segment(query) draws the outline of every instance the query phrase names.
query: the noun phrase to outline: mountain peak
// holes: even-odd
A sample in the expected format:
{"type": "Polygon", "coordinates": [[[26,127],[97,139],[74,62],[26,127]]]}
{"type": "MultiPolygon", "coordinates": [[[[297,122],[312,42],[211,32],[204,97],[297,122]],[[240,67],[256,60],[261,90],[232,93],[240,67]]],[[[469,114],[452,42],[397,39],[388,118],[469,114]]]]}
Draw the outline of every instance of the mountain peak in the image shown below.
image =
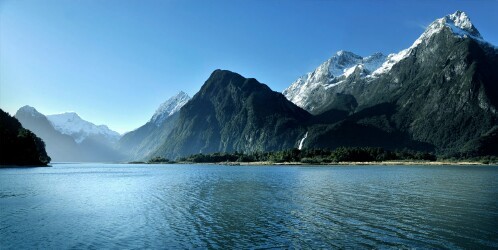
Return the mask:
{"type": "Polygon", "coordinates": [[[246,78],[239,74],[235,72],[228,70],[224,70],[216,69],[205,82],[198,93],[195,95],[206,96],[225,91],[228,87],[232,91],[236,89],[243,90],[253,90],[260,87],[269,89],[268,86],[259,82],[254,78],[246,78]]]}
{"type": "Polygon", "coordinates": [[[396,53],[390,54],[387,59],[372,75],[374,77],[389,72],[393,65],[410,55],[413,50],[420,45],[423,44],[427,45],[433,36],[439,33],[445,29],[449,29],[456,37],[465,38],[471,38],[483,42],[483,39],[479,32],[471,22],[470,19],[465,12],[457,11],[455,13],[447,15],[432,22],[415,42],[408,48],[396,53]]]}
{"type": "Polygon", "coordinates": [[[455,13],[448,15],[445,17],[447,20],[451,20],[456,26],[461,28],[464,29],[471,29],[473,26],[469,18],[465,12],[458,10],[455,13]]]}
{"type": "Polygon", "coordinates": [[[161,104],[154,114],[150,121],[151,122],[155,124],[156,126],[160,126],[166,118],[167,118],[180,110],[180,108],[184,105],[190,100],[190,96],[188,96],[185,92],[181,91],[180,92],[163,103],[161,104]]]}
{"type": "Polygon", "coordinates": [[[470,37],[475,39],[482,40],[483,39],[479,32],[472,23],[466,13],[461,11],[456,11],[455,13],[451,14],[444,17],[436,20],[430,24],[424,32],[413,44],[409,49],[411,49],[417,46],[422,43],[427,43],[432,36],[440,32],[447,27],[450,31],[458,37],[470,37]]]}
{"type": "Polygon", "coordinates": [[[77,143],[81,143],[84,140],[89,136],[94,135],[102,135],[107,138],[113,142],[116,142],[121,137],[120,134],[110,129],[104,125],[96,125],[81,118],[77,113],[73,112],[64,112],[64,113],[49,115],[46,116],[49,121],[55,129],[63,134],[69,135],[73,137],[77,143]]]}
{"type": "Polygon", "coordinates": [[[468,35],[475,38],[482,39],[482,37],[479,32],[472,23],[470,19],[465,12],[460,11],[456,11],[455,13],[448,15],[443,18],[445,23],[447,27],[451,28],[453,32],[459,35],[463,36],[468,35]]]}
{"type": "Polygon", "coordinates": [[[63,119],[66,119],[68,122],[73,121],[78,121],[83,120],[76,112],[72,112],[72,111],[70,112],[64,112],[59,114],[49,115],[51,116],[55,116],[59,117],[63,119]]]}
{"type": "Polygon", "coordinates": [[[27,114],[33,116],[33,117],[38,116],[44,116],[33,107],[28,105],[26,105],[22,107],[16,112],[16,115],[21,114],[27,114]]]}
{"type": "MultiPolygon", "coordinates": [[[[346,81],[345,80],[359,70],[361,71],[361,77],[367,77],[382,65],[386,58],[382,53],[378,52],[366,57],[363,57],[348,51],[341,50],[337,52],[329,59],[323,63],[313,71],[299,78],[286,89],[283,92],[287,99],[294,103],[298,106],[311,112],[315,109],[315,105],[311,103],[310,96],[317,92],[323,92],[323,90],[338,86],[346,81]]],[[[320,101],[326,101],[324,99],[320,101]]]]}
{"type": "Polygon", "coordinates": [[[184,93],[186,92],[181,91],[174,97],[183,97],[187,96],[188,98],[188,94],[184,93]]]}
{"type": "Polygon", "coordinates": [[[343,50],[340,50],[336,52],[335,56],[338,57],[352,56],[353,57],[360,57],[352,52],[343,50]]]}
{"type": "Polygon", "coordinates": [[[206,82],[212,80],[220,78],[229,77],[234,77],[243,78],[241,75],[235,72],[230,71],[230,70],[217,69],[213,71],[210,76],[207,80],[206,82]]]}

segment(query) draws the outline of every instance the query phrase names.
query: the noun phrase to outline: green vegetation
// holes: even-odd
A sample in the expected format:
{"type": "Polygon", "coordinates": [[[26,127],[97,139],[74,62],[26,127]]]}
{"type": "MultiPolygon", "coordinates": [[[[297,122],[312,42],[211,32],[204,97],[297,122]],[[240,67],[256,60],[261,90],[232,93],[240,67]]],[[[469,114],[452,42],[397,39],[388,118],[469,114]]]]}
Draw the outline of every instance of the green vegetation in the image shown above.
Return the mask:
{"type": "Polygon", "coordinates": [[[7,113],[0,109],[0,165],[47,165],[51,160],[45,150],[45,143],[33,133],[29,130],[23,128],[17,119],[13,118],[7,113]]]}
{"type": "Polygon", "coordinates": [[[245,154],[240,152],[229,153],[195,154],[187,157],[179,158],[180,162],[208,163],[227,162],[274,162],[278,163],[287,162],[298,162],[312,164],[318,164],[340,162],[365,162],[378,161],[401,160],[432,161],[436,161],[436,156],[430,153],[407,150],[395,151],[389,151],[381,148],[359,147],[353,147],[349,148],[341,147],[334,150],[320,149],[294,149],[272,152],[257,152],[245,154]]]}
{"type": "Polygon", "coordinates": [[[151,153],[150,157],[160,155],[172,159],[202,152],[207,153],[241,151],[245,152],[264,151],[276,151],[294,147],[298,139],[305,134],[305,125],[312,116],[286,99],[281,93],[274,92],[267,86],[251,78],[245,78],[238,74],[224,70],[215,70],[196,95],[181,109],[178,119],[163,145],[151,153]]]}
{"type": "Polygon", "coordinates": [[[158,157],[155,157],[151,159],[146,163],[150,164],[154,164],[171,163],[175,163],[173,162],[168,159],[162,157],[156,156],[158,157]]]}

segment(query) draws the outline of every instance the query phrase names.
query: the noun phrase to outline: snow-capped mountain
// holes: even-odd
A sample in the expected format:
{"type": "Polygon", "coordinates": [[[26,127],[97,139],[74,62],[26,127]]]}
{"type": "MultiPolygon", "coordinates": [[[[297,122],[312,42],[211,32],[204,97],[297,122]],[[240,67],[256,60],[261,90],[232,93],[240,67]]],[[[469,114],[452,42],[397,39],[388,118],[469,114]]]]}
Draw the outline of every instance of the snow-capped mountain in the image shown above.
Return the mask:
{"type": "Polygon", "coordinates": [[[155,124],[156,126],[160,126],[164,121],[167,118],[180,110],[180,108],[184,106],[190,99],[190,98],[187,94],[182,91],[176,95],[172,97],[160,105],[160,106],[156,111],[152,117],[150,121],[151,122],[155,124]]]}
{"type": "Polygon", "coordinates": [[[471,22],[465,12],[457,11],[456,12],[436,20],[429,25],[424,32],[410,47],[399,52],[388,55],[387,60],[376,70],[372,73],[370,77],[377,77],[382,74],[388,73],[393,66],[394,65],[411,54],[413,50],[414,50],[421,45],[426,45],[434,35],[439,33],[444,29],[450,29],[456,37],[464,38],[468,37],[477,40],[486,44],[479,32],[471,22]]]}
{"type": "Polygon", "coordinates": [[[312,113],[318,113],[323,111],[323,107],[329,104],[332,93],[341,93],[349,86],[344,86],[345,83],[352,84],[358,79],[355,72],[359,73],[359,79],[364,79],[368,81],[375,79],[384,74],[388,74],[393,66],[409,56],[418,48],[422,45],[427,45],[434,35],[439,33],[445,29],[450,30],[457,38],[471,38],[488,47],[494,49],[498,54],[498,49],[492,45],[484,41],[479,32],[472,23],[466,13],[457,10],[456,12],[436,20],[430,24],[420,37],[408,48],[397,53],[389,54],[387,57],[379,53],[364,58],[350,52],[340,51],[313,71],[299,78],[283,91],[283,94],[291,101],[300,107],[312,113]]]}
{"type": "MultiPolygon", "coordinates": [[[[287,99],[291,101],[300,107],[312,112],[321,104],[315,105],[311,103],[310,98],[317,98],[317,95],[328,89],[339,85],[345,82],[345,79],[350,78],[356,71],[360,77],[366,77],[379,68],[383,64],[387,57],[381,53],[376,53],[367,57],[362,57],[351,52],[343,51],[341,50],[314,70],[299,78],[286,89],[283,92],[287,99]]],[[[326,99],[325,97],[320,99],[326,99]]]]}
{"type": "Polygon", "coordinates": [[[57,115],[62,125],[55,129],[54,123],[50,121],[46,116],[39,112],[35,108],[28,106],[24,106],[17,111],[15,116],[23,126],[42,138],[46,146],[47,152],[54,162],[114,162],[119,161],[124,157],[114,149],[115,135],[120,136],[115,132],[110,132],[103,127],[96,126],[88,122],[84,121],[75,114],[67,114],[57,115]],[[74,120],[67,125],[61,117],[65,117],[65,120],[74,120]],[[79,126],[74,126],[74,121],[78,121],[79,126]],[[74,131],[80,131],[85,130],[86,132],[75,133],[74,131]],[[107,139],[106,134],[112,139],[107,139]],[[87,137],[83,136],[88,133],[87,137]],[[88,132],[92,131],[95,133],[88,132]]]}
{"type": "Polygon", "coordinates": [[[485,41],[479,32],[464,12],[458,11],[431,23],[423,33],[406,49],[394,54],[390,54],[378,68],[369,72],[358,66],[353,70],[347,66],[334,75],[326,64],[291,85],[284,93],[290,100],[314,114],[314,119],[319,125],[308,129],[301,137],[302,148],[332,148],[346,145],[351,146],[378,146],[386,148],[396,148],[403,147],[435,151],[444,155],[473,155],[496,154],[498,121],[498,48],[485,41]]]}
{"type": "Polygon", "coordinates": [[[48,119],[55,129],[63,134],[69,135],[74,138],[77,143],[80,143],[88,137],[91,136],[102,136],[108,140],[113,143],[118,141],[122,135],[110,129],[105,125],[96,125],[83,119],[73,112],[67,112],[61,114],[47,115],[47,119],[48,119]]]}
{"type": "Polygon", "coordinates": [[[136,129],[123,135],[117,144],[117,148],[122,152],[126,154],[129,160],[143,159],[151,153],[153,152],[164,142],[178,120],[180,109],[191,99],[185,92],[180,92],[160,105],[152,117],[147,123],[136,129]]]}

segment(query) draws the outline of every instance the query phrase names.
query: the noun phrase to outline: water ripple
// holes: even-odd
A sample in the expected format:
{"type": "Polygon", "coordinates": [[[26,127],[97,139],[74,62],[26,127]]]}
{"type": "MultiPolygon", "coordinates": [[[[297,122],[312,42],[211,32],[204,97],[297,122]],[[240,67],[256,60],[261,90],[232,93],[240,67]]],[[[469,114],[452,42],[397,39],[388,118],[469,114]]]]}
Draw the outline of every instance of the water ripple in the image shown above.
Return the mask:
{"type": "Polygon", "coordinates": [[[96,164],[56,164],[53,168],[35,169],[1,169],[0,174],[0,249],[39,248],[99,249],[104,248],[140,249],[147,248],[186,248],[190,249],[221,248],[281,249],[308,248],[317,249],[342,248],[498,248],[498,167],[370,166],[330,167],[244,167],[171,165],[157,166],[96,164]]]}

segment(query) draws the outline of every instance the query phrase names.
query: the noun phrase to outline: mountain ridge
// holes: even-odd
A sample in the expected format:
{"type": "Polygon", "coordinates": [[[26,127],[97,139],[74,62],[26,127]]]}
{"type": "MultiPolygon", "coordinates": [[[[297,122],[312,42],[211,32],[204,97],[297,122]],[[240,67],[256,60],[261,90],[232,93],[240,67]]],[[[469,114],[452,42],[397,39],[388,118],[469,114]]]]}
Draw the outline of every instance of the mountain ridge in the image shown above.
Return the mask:
{"type": "Polygon", "coordinates": [[[93,123],[83,119],[75,112],[66,112],[58,114],[46,115],[47,118],[54,127],[57,130],[63,134],[69,135],[73,137],[77,143],[80,143],[88,137],[91,136],[103,136],[108,140],[113,143],[117,142],[121,136],[118,132],[109,129],[107,125],[96,125],[93,123]]]}
{"type": "Polygon", "coordinates": [[[174,158],[195,153],[209,153],[221,151],[225,152],[242,151],[260,151],[275,150],[297,146],[298,139],[304,132],[300,124],[311,118],[308,113],[287,100],[282,94],[271,90],[268,86],[260,83],[255,78],[245,78],[238,74],[230,71],[217,69],[213,72],[195,96],[184,106],[180,110],[178,123],[172,131],[168,139],[152,156],[166,156],[170,158],[174,158]]]}
{"type": "Polygon", "coordinates": [[[127,160],[144,160],[156,150],[163,142],[167,137],[178,120],[178,112],[191,98],[184,92],[182,91],[171,97],[160,105],[154,114],[148,122],[138,128],[123,135],[117,144],[117,149],[125,154],[127,160]]]}
{"type": "MultiPolygon", "coordinates": [[[[416,145],[429,144],[424,146],[425,150],[435,151],[439,154],[449,154],[466,153],[461,150],[467,142],[489,133],[492,128],[497,125],[498,77],[496,70],[498,63],[498,58],[486,43],[472,37],[454,33],[453,29],[446,25],[447,17],[435,20],[411,47],[388,57],[387,61],[369,77],[347,79],[343,84],[329,88],[316,98],[325,97],[328,101],[319,110],[322,115],[333,110],[341,110],[343,106],[353,107],[348,110],[351,124],[361,129],[376,129],[379,134],[386,133],[385,142],[391,141],[389,133],[401,133],[395,138],[406,138],[398,144],[416,145]],[[357,113],[370,108],[371,114],[360,119],[350,119],[357,113]],[[337,95],[347,96],[349,101],[338,102],[337,95]],[[387,110],[381,109],[387,105],[393,108],[387,110]]],[[[350,141],[357,140],[352,130],[348,132],[347,128],[332,124],[308,134],[308,138],[304,143],[304,147],[327,146],[327,143],[316,144],[312,142],[331,140],[339,135],[343,136],[349,134],[350,141]]],[[[471,27],[474,35],[478,34],[474,26],[460,20],[466,28],[471,27]]],[[[459,17],[466,16],[463,12],[459,17]]]]}
{"type": "MultiPolygon", "coordinates": [[[[385,57],[385,61],[377,68],[364,76],[368,80],[372,80],[383,74],[389,73],[392,67],[407,57],[419,46],[428,42],[432,36],[441,32],[446,29],[452,31],[458,38],[471,38],[483,44],[498,54],[498,50],[495,46],[485,42],[477,29],[472,23],[466,13],[461,11],[457,11],[454,13],[433,21],[419,37],[414,42],[410,47],[399,52],[390,54],[385,57]]],[[[325,62],[312,72],[306,75],[321,75],[323,79],[317,81],[316,77],[303,82],[302,76],[282,92],[290,101],[314,114],[319,114],[329,109],[328,105],[333,96],[329,95],[327,90],[337,88],[334,93],[344,93],[343,89],[348,86],[339,86],[351,83],[348,75],[344,81],[337,81],[335,76],[331,77],[323,73],[322,67],[329,61],[335,58],[335,56],[325,62]]],[[[353,81],[357,79],[357,75],[352,75],[353,81]]],[[[338,55],[344,51],[340,51],[335,54],[338,55]]]]}
{"type": "Polygon", "coordinates": [[[77,142],[74,136],[62,133],[56,129],[46,116],[39,112],[35,108],[28,106],[24,106],[17,111],[15,116],[24,127],[32,131],[45,141],[47,151],[54,162],[113,162],[120,161],[123,156],[115,150],[111,142],[99,135],[87,135],[82,141],[77,142]]]}

